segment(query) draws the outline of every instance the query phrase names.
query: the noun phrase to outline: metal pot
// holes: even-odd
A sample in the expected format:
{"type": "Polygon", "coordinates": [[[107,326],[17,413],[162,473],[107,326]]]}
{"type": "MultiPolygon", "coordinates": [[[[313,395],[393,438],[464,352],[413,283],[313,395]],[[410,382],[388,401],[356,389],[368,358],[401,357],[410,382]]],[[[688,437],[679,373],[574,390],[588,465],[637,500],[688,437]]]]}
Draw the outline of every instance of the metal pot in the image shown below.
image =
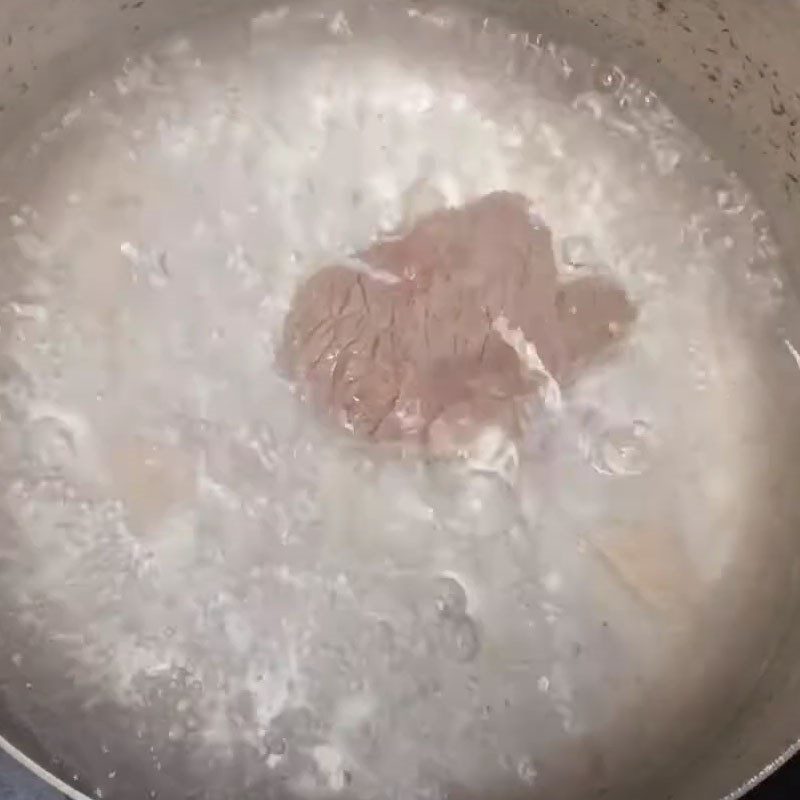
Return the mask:
{"type": "MultiPolygon", "coordinates": [[[[579,44],[600,57],[631,70],[655,88],[671,108],[741,175],[766,209],[785,255],[788,282],[797,282],[800,263],[800,53],[800,5],[794,0],[761,4],[741,0],[462,0],[523,30],[543,31],[554,38],[579,44]]],[[[796,471],[800,447],[800,430],[794,419],[775,420],[769,470],[764,482],[759,525],[772,550],[772,557],[741,568],[739,579],[747,588],[747,601],[730,606],[727,629],[710,632],[708,640],[697,643],[695,670],[711,669],[704,681],[706,692],[695,716],[685,711],[672,722],[676,734],[663,742],[658,761],[622,776],[583,766],[583,798],[604,796],[696,800],[740,797],[800,748],[800,630],[795,622],[800,584],[800,507],[796,500],[796,471]]],[[[4,0],[0,9],[0,146],[11,142],[76,83],[158,37],[199,18],[232,9],[230,0],[157,0],[99,3],[92,0],[4,0]]],[[[41,702],[28,704],[24,719],[19,715],[21,683],[0,684],[0,745],[62,791],[77,798],[92,790],[96,776],[81,773],[73,782],[74,765],[60,760],[65,752],[78,752],[67,726],[84,712],[80,707],[52,709],[59,696],[31,678],[41,702]]],[[[118,797],[143,797],[146,791],[133,774],[118,785],[118,797]]],[[[3,657],[14,648],[2,617],[3,657]]]]}

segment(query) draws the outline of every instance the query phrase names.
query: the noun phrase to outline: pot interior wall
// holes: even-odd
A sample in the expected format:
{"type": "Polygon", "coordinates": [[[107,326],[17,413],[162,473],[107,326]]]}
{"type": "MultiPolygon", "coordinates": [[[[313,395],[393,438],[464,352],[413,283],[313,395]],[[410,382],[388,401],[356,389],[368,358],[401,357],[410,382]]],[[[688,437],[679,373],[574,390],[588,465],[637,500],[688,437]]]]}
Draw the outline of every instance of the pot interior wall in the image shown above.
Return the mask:
{"type": "MultiPolygon", "coordinates": [[[[474,1],[488,12],[511,20],[515,26],[543,31],[557,40],[573,42],[638,74],[658,91],[671,108],[744,178],[764,205],[785,254],[785,267],[790,283],[800,281],[800,88],[800,50],[797,46],[800,8],[790,3],[753,4],[750,0],[582,0],[474,1]]],[[[747,660],[761,676],[743,705],[731,706],[726,695],[732,678],[720,675],[716,719],[687,721],[680,738],[692,741],[692,753],[685,752],[678,741],[665,744],[665,765],[656,786],[631,785],[631,797],[668,797],[687,800],[725,796],[782,758],[800,737],[800,628],[794,625],[800,575],[800,518],[792,512],[791,479],[765,488],[763,534],[775,543],[774,567],[768,573],[749,574],[743,565],[741,579],[754,587],[748,607],[732,608],[730,616],[755,632],[736,641],[724,636],[706,646],[729,648],[732,674],[747,660]],[[704,729],[709,736],[705,751],[694,745],[704,729]]],[[[149,0],[99,4],[90,0],[4,0],[0,7],[0,148],[13,142],[85,77],[120,61],[120,56],[200,17],[230,9],[230,0],[149,0]]],[[[775,419],[773,459],[790,477],[800,466],[800,424],[794,419],[775,419]]],[[[16,729],[11,711],[0,723],[0,731],[36,758],[44,759],[46,746],[37,752],[35,731],[16,729]]],[[[786,336],[800,342],[800,322],[786,336]]],[[[0,710],[5,707],[0,686],[0,710]]]]}

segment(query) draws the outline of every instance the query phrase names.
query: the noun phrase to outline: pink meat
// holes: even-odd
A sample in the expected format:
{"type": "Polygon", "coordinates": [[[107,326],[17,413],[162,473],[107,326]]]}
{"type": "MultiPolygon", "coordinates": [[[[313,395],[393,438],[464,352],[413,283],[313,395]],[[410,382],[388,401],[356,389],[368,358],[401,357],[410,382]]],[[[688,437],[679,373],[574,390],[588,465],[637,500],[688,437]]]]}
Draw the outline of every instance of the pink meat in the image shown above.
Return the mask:
{"type": "Polygon", "coordinates": [[[511,433],[516,432],[520,400],[536,392],[546,376],[529,368],[499,331],[518,331],[535,349],[546,370],[560,384],[571,379],[577,370],[625,333],[636,315],[623,290],[608,280],[588,276],[568,283],[559,283],[549,230],[531,215],[528,200],[517,194],[497,191],[462,207],[434,212],[418,222],[408,234],[380,241],[356,257],[365,268],[333,265],[322,268],[299,287],[285,325],[282,361],[315,405],[358,436],[383,441],[428,442],[431,427],[438,419],[465,432],[487,424],[499,424],[511,433]]]}

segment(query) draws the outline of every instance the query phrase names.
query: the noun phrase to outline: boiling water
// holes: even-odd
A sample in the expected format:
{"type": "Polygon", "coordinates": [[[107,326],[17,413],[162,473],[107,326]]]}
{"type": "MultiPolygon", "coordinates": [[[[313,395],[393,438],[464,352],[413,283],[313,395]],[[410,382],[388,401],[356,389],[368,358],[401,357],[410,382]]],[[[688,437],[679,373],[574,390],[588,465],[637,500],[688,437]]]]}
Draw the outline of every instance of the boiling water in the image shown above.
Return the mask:
{"type": "Polygon", "coordinates": [[[588,750],[612,766],[657,748],[660,731],[640,722],[691,703],[702,683],[690,669],[678,692],[668,677],[713,623],[713,599],[747,549],[753,477],[761,458],[763,380],[753,366],[757,350],[790,362],[777,328],[783,294],[763,216],[744,188],[634,79],[579,52],[461,14],[379,6],[280,9],[195,30],[127,61],[111,79],[87,86],[6,159],[2,198],[3,336],[0,432],[5,528],[0,546],[4,603],[20,632],[2,671],[60,687],[44,703],[74,710],[87,727],[85,741],[51,744],[88,770],[99,794],[113,794],[121,764],[132,759],[154,787],[170,772],[214,797],[269,785],[294,794],[343,793],[361,798],[436,798],[455,786],[541,788],[562,777],[557,754],[588,750]],[[316,268],[343,258],[434,206],[457,205],[499,188],[525,193],[550,227],[564,274],[609,274],[624,285],[640,311],[629,341],[544,408],[501,472],[389,453],[353,441],[316,420],[275,368],[275,349],[295,286],[316,268]],[[112,744],[114,724],[129,734],[112,744]]]}

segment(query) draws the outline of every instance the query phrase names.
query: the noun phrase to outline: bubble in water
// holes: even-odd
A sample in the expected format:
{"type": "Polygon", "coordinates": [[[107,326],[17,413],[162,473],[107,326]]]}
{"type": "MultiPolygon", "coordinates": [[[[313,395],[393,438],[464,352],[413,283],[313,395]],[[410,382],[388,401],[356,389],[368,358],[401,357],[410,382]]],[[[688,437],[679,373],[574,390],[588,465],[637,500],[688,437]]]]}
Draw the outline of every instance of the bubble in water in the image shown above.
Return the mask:
{"type": "Polygon", "coordinates": [[[280,459],[277,450],[276,437],[270,426],[265,423],[261,423],[254,431],[253,435],[248,442],[248,446],[254,451],[263,469],[270,471],[274,471],[280,459]]]}
{"type": "Polygon", "coordinates": [[[338,11],[332,18],[328,25],[328,29],[333,35],[346,38],[352,36],[352,30],[346,15],[343,11],[338,11]]]}
{"type": "Polygon", "coordinates": [[[657,172],[662,176],[666,176],[675,172],[681,161],[681,153],[677,150],[669,146],[660,145],[656,148],[655,155],[655,160],[657,172]]]}
{"type": "Polygon", "coordinates": [[[489,538],[502,535],[514,524],[517,507],[514,493],[506,482],[499,480],[497,476],[485,473],[470,473],[458,478],[465,478],[455,489],[458,493],[448,504],[444,523],[447,528],[462,535],[489,538]]]}
{"type": "Polygon", "coordinates": [[[582,236],[569,236],[564,239],[562,245],[562,259],[565,265],[577,268],[586,267],[597,266],[600,261],[592,241],[588,237],[582,236]]]}
{"type": "Polygon", "coordinates": [[[133,269],[133,277],[136,282],[143,281],[147,283],[152,287],[158,289],[164,288],[167,284],[170,274],[167,252],[162,250],[142,251],[129,241],[123,241],[120,246],[120,252],[130,263],[133,269]]]}
{"type": "Polygon", "coordinates": [[[658,97],[654,92],[650,91],[643,86],[635,79],[626,79],[624,87],[618,94],[618,105],[623,110],[631,108],[646,110],[651,111],[656,109],[658,105],[658,97]]]}
{"type": "Polygon", "coordinates": [[[444,800],[447,795],[435,778],[425,778],[420,780],[415,789],[414,797],[418,800],[444,800]]]}
{"type": "Polygon", "coordinates": [[[768,262],[778,257],[779,251],[776,244],[766,219],[763,214],[758,214],[753,220],[756,239],[755,244],[755,258],[757,261],[768,262]]]}
{"type": "Polygon", "coordinates": [[[598,89],[606,93],[612,94],[619,90],[622,86],[624,81],[624,76],[621,70],[616,67],[610,67],[606,65],[600,64],[596,67],[595,74],[595,84],[598,89]]]}
{"type": "Polygon", "coordinates": [[[264,737],[264,743],[268,755],[276,755],[281,756],[285,754],[287,750],[287,743],[285,738],[279,731],[269,730],[264,737]]]}
{"type": "Polygon", "coordinates": [[[717,205],[719,209],[728,214],[739,214],[744,208],[744,204],[732,187],[726,186],[720,186],[715,191],[715,196],[717,205]]]}
{"type": "Polygon", "coordinates": [[[501,429],[495,426],[486,426],[476,437],[465,453],[468,467],[476,471],[495,475],[507,484],[515,485],[519,472],[519,453],[515,442],[501,429]]]}
{"type": "Polygon", "coordinates": [[[467,607],[467,598],[464,588],[455,578],[448,576],[440,576],[435,582],[436,610],[442,616],[461,617],[465,615],[467,607]]]}
{"type": "Polygon", "coordinates": [[[253,32],[268,31],[273,29],[285,19],[289,11],[288,6],[280,6],[276,9],[269,9],[259,13],[250,21],[250,27],[253,32]]]}
{"type": "Polygon", "coordinates": [[[173,724],[169,729],[168,733],[168,737],[170,741],[177,741],[183,738],[185,734],[185,731],[183,727],[177,724],[173,724]]]}
{"type": "Polygon", "coordinates": [[[33,393],[33,385],[29,376],[13,358],[7,355],[0,355],[0,394],[14,411],[19,411],[27,404],[33,393]]]}
{"type": "Polygon", "coordinates": [[[47,261],[52,255],[52,248],[41,238],[37,235],[32,233],[20,233],[13,237],[20,251],[25,258],[36,263],[42,263],[47,261]]]}
{"type": "Polygon", "coordinates": [[[287,751],[290,746],[306,746],[316,743],[318,736],[318,725],[311,711],[305,707],[300,706],[286,709],[273,720],[264,738],[264,744],[272,755],[281,755],[287,751]]]}
{"type": "Polygon", "coordinates": [[[603,116],[605,112],[603,98],[599,96],[594,92],[589,93],[583,93],[576,98],[573,104],[575,109],[580,111],[584,110],[589,112],[596,120],[600,120],[603,116]]]}
{"type": "Polygon", "coordinates": [[[440,643],[443,651],[449,658],[462,663],[471,662],[476,656],[480,647],[479,637],[476,625],[470,617],[466,616],[459,617],[445,617],[442,621],[440,628],[440,643]]]}
{"type": "Polygon", "coordinates": [[[7,306],[17,319],[29,322],[34,322],[44,324],[48,321],[49,313],[46,307],[36,303],[12,302],[7,306]]]}
{"type": "Polygon", "coordinates": [[[534,786],[538,773],[531,759],[527,757],[523,757],[517,764],[516,772],[520,780],[528,786],[534,786]]]}
{"type": "Polygon", "coordinates": [[[45,466],[49,468],[63,468],[73,463],[77,453],[76,435],[67,421],[53,416],[47,416],[35,420],[30,427],[28,437],[30,452],[45,466]]]}
{"type": "Polygon", "coordinates": [[[642,105],[646,108],[651,110],[655,109],[658,105],[658,96],[654,92],[650,91],[645,91],[642,95],[642,105]]]}
{"type": "Polygon", "coordinates": [[[339,792],[350,782],[351,778],[349,771],[345,770],[341,753],[334,747],[328,744],[314,746],[311,752],[319,774],[327,788],[334,792],[339,792]]]}
{"type": "Polygon", "coordinates": [[[592,466],[600,474],[618,477],[629,477],[643,474],[648,469],[651,444],[651,432],[649,426],[641,421],[635,421],[632,425],[609,428],[601,433],[590,448],[589,459],[592,466]]]}

